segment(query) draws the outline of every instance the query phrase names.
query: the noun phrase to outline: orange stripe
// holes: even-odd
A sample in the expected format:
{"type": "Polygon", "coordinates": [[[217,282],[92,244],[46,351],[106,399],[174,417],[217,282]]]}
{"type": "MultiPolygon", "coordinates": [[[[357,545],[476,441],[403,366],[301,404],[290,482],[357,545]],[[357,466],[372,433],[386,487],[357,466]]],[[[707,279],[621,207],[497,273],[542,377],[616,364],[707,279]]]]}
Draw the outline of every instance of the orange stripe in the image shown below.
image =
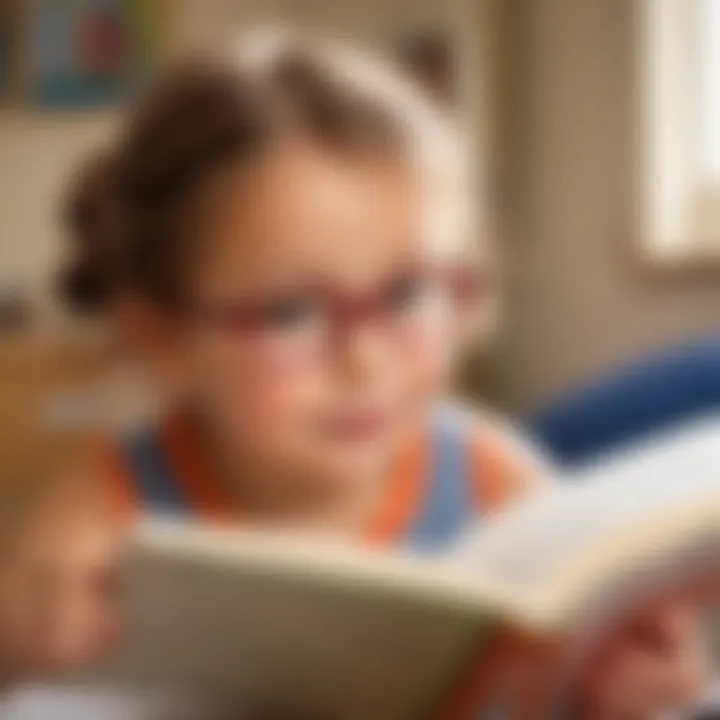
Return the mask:
{"type": "Polygon", "coordinates": [[[489,432],[485,433],[481,431],[474,434],[468,445],[468,450],[470,454],[469,463],[471,474],[471,487],[474,505],[479,513],[494,512],[500,510],[505,504],[513,492],[511,473],[509,473],[508,461],[501,443],[489,432]]]}
{"type": "Polygon", "coordinates": [[[427,438],[419,436],[401,452],[391,477],[388,490],[377,511],[368,524],[364,535],[369,542],[379,544],[388,544],[396,539],[406,529],[417,513],[426,485],[428,463],[427,438]]]}
{"type": "Polygon", "coordinates": [[[108,493],[113,513],[117,512],[120,519],[124,521],[130,521],[137,517],[141,508],[141,503],[128,468],[122,457],[119,449],[110,442],[102,442],[98,454],[98,460],[108,493]]]}
{"type": "Polygon", "coordinates": [[[177,416],[168,420],[161,430],[161,442],[166,453],[173,476],[185,498],[199,517],[206,519],[227,521],[233,518],[232,505],[229,500],[221,491],[202,452],[197,434],[187,418],[177,416]]]}

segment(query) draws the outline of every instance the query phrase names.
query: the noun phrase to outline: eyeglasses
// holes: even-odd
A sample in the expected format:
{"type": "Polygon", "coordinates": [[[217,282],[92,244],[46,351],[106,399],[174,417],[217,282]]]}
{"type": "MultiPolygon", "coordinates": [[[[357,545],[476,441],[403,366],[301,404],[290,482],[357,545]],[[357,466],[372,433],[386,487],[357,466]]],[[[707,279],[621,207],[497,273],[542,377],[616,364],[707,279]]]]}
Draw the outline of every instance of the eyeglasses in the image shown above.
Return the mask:
{"type": "Polygon", "coordinates": [[[221,304],[189,308],[189,316],[201,326],[248,338],[261,338],[293,354],[320,351],[352,331],[359,325],[372,324],[384,329],[396,340],[411,339],[442,322],[450,322],[454,313],[475,306],[488,293],[488,279],[475,268],[418,269],[401,273],[385,282],[375,291],[364,293],[343,292],[326,287],[317,287],[273,296],[232,301],[221,304]]]}

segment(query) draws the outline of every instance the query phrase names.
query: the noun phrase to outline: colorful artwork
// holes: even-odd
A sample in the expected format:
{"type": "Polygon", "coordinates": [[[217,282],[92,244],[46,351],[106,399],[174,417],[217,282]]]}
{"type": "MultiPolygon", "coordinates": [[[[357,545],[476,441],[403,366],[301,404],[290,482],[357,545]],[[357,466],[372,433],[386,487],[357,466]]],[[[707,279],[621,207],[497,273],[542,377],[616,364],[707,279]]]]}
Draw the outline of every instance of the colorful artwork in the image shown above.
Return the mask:
{"type": "Polygon", "coordinates": [[[157,56],[157,1],[149,0],[38,0],[33,29],[31,63],[33,73],[32,94],[34,101],[42,106],[60,108],[75,108],[110,104],[126,98],[142,83],[157,56]]]}

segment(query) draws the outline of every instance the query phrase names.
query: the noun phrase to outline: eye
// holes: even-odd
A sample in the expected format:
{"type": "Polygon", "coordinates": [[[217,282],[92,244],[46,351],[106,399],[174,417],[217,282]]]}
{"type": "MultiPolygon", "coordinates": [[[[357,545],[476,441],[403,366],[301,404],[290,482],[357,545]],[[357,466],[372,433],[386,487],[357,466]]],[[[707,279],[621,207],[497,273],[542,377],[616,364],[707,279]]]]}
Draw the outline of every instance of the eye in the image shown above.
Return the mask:
{"type": "Polygon", "coordinates": [[[428,297],[430,293],[430,284],[427,277],[421,274],[411,274],[400,277],[388,284],[383,294],[383,301],[386,309],[396,312],[400,312],[414,309],[422,304],[428,297]]]}
{"type": "Polygon", "coordinates": [[[300,329],[317,321],[321,313],[318,303],[313,298],[297,296],[279,299],[267,302],[261,309],[260,314],[263,324],[272,329],[281,330],[289,330],[300,329]]]}

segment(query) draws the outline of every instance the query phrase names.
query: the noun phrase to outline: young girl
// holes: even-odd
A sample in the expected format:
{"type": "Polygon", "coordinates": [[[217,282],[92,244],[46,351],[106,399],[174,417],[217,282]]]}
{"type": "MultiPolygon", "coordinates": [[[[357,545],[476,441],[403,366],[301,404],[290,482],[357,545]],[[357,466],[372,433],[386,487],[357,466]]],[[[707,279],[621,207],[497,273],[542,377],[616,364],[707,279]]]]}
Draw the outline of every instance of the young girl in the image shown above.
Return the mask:
{"type": "MultiPolygon", "coordinates": [[[[116,545],[117,512],[172,511],[203,520],[304,528],[416,552],[445,552],[470,523],[525,493],[543,480],[537,463],[496,422],[455,409],[445,399],[452,366],[468,320],[487,311],[487,279],[464,232],[469,197],[455,140],[440,111],[402,80],[354,52],[328,44],[308,45],[290,38],[265,46],[249,43],[233,53],[204,56],[164,76],[104,155],[88,166],[67,212],[74,256],[64,283],[65,294],[81,312],[106,312],[153,371],[169,403],[155,426],[118,441],[103,458],[56,487],[5,565],[0,620],[2,666],[8,680],[80,662],[109,639],[102,570],[116,545]]],[[[596,718],[639,717],[682,699],[695,680],[693,641],[684,608],[673,606],[670,617],[653,614],[654,644],[624,635],[606,659],[601,680],[589,685],[588,706],[596,718]]]]}

